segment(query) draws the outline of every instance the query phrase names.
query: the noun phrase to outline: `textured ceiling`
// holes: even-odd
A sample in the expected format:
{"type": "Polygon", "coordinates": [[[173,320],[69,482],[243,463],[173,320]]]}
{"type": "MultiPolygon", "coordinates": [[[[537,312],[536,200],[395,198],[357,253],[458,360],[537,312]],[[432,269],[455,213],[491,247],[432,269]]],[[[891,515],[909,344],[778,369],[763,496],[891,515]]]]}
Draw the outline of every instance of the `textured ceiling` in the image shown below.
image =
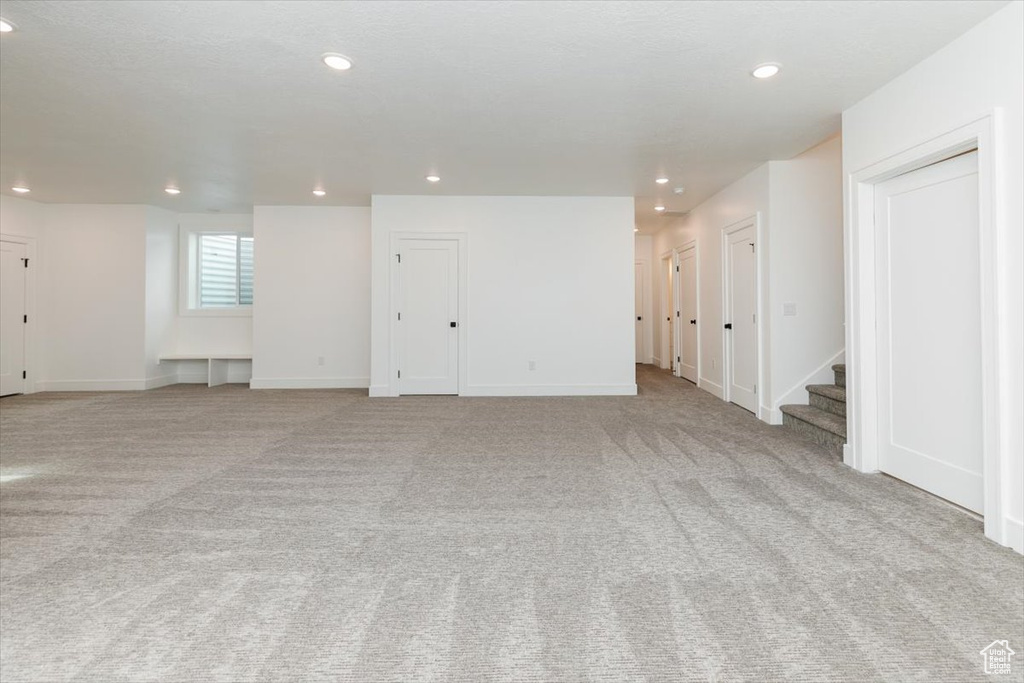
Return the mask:
{"type": "Polygon", "coordinates": [[[998,9],[1006,2],[867,2],[309,2],[3,1],[0,12],[20,29],[0,39],[0,187],[27,183],[34,199],[46,202],[148,203],[187,211],[248,211],[253,204],[366,204],[370,194],[635,195],[640,226],[650,232],[664,219],[651,210],[659,197],[672,210],[684,212],[765,160],[789,158],[839,131],[840,112],[998,9]],[[318,59],[326,51],[343,52],[356,62],[350,72],[331,72],[318,59]],[[783,73],[768,82],[750,78],[750,67],[765,61],[781,62],[783,73]],[[168,182],[180,185],[182,194],[172,199],[161,190],[168,182]],[[434,187],[422,180],[432,170],[444,178],[434,187]],[[673,181],[663,189],[652,182],[662,172],[673,181]],[[310,194],[319,183],[329,192],[322,200],[310,194]]]}

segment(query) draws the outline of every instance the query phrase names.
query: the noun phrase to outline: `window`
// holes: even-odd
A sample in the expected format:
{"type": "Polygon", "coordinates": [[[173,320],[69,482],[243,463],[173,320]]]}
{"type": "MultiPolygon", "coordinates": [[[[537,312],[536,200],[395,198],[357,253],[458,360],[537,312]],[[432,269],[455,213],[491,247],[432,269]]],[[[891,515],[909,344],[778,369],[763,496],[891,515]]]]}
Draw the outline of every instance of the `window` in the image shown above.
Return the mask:
{"type": "Polygon", "coordinates": [[[234,307],[252,304],[253,255],[253,237],[236,234],[200,234],[198,238],[197,260],[198,308],[217,308],[234,307]]]}
{"type": "Polygon", "coordinates": [[[183,250],[183,256],[187,256],[188,270],[186,298],[187,310],[195,313],[222,314],[248,314],[253,301],[253,273],[254,239],[249,233],[235,232],[192,232],[187,234],[187,254],[183,250]]]}

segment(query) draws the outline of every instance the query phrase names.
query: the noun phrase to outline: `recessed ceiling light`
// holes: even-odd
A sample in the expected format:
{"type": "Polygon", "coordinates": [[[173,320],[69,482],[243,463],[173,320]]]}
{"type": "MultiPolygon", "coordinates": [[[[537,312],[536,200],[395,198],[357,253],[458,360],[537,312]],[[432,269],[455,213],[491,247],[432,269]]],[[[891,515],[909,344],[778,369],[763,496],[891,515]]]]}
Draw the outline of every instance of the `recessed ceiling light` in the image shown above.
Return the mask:
{"type": "Polygon", "coordinates": [[[761,64],[755,67],[751,73],[752,76],[759,79],[764,79],[771,78],[780,72],[780,65],[773,63],[764,63],[766,64],[761,64]]]}
{"type": "Polygon", "coordinates": [[[661,205],[658,205],[654,207],[655,212],[656,211],[661,212],[665,211],[665,206],[661,205]]]}
{"type": "Polygon", "coordinates": [[[685,193],[685,188],[681,186],[679,187],[674,188],[673,192],[677,195],[681,195],[685,193]]]}
{"type": "Polygon", "coordinates": [[[176,195],[180,194],[181,190],[175,187],[168,187],[164,189],[166,193],[172,195],[176,195]]]}
{"type": "Polygon", "coordinates": [[[8,20],[0,18],[0,33],[10,33],[16,30],[16,26],[8,20]]]}
{"type": "Polygon", "coordinates": [[[439,181],[441,180],[440,176],[434,175],[429,175],[424,178],[429,182],[434,183],[440,182],[439,181]]]}
{"type": "Polygon", "coordinates": [[[663,185],[668,183],[669,179],[665,177],[658,177],[655,182],[658,184],[662,184],[663,185]]]}
{"type": "Polygon", "coordinates": [[[341,54],[329,52],[322,55],[322,60],[324,64],[333,69],[341,71],[351,70],[353,63],[351,59],[341,54]]]}
{"type": "Polygon", "coordinates": [[[23,194],[26,193],[30,192],[30,189],[26,187],[22,186],[15,186],[11,188],[14,192],[23,194]]]}
{"type": "Polygon", "coordinates": [[[322,197],[326,195],[326,191],[322,189],[314,189],[312,192],[315,196],[320,197],[322,197]]]}

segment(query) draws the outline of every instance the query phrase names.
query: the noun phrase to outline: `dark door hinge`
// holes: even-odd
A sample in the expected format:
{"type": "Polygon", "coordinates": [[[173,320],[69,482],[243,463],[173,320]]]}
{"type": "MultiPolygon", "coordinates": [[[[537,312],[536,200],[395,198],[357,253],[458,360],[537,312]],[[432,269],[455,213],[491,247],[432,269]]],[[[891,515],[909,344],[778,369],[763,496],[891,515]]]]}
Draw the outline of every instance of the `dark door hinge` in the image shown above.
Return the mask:
{"type": "Polygon", "coordinates": [[[23,371],[22,374],[22,378],[25,379],[27,378],[27,371],[23,371]]]}
{"type": "Polygon", "coordinates": [[[400,322],[401,318],[401,314],[402,313],[398,312],[397,317],[397,318],[400,322]]]}
{"type": "Polygon", "coordinates": [[[675,268],[676,272],[680,272],[680,267],[677,265],[675,268]]]}
{"type": "Polygon", "coordinates": [[[401,254],[399,253],[400,254],[396,254],[397,259],[398,263],[401,263],[401,254]]]}
{"type": "Polygon", "coordinates": [[[398,369],[397,375],[400,380],[401,375],[401,371],[399,370],[398,369]]]}
{"type": "Polygon", "coordinates": [[[24,267],[27,268],[29,267],[29,259],[27,258],[23,258],[24,267]]]}
{"type": "Polygon", "coordinates": [[[23,323],[26,323],[27,325],[28,319],[27,315],[24,315],[23,318],[23,323]]]}

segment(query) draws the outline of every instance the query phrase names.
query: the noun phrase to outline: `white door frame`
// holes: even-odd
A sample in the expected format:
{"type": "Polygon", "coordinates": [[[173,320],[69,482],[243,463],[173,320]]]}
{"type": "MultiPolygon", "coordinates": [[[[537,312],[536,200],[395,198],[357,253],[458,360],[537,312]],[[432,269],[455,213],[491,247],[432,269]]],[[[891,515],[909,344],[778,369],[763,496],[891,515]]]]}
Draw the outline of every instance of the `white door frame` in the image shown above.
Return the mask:
{"type": "Polygon", "coordinates": [[[397,373],[399,366],[398,329],[397,331],[400,292],[397,283],[398,272],[396,256],[399,252],[400,242],[405,239],[426,240],[456,240],[458,245],[458,262],[459,274],[458,279],[459,299],[458,344],[458,396],[466,395],[468,383],[468,330],[469,326],[468,305],[468,235],[463,233],[418,232],[401,231],[389,233],[389,263],[388,284],[389,288],[388,365],[388,396],[396,397],[400,395],[397,373]]]}
{"type": "Polygon", "coordinates": [[[26,270],[25,293],[25,309],[28,320],[24,329],[24,349],[26,378],[24,382],[24,394],[36,393],[37,387],[38,367],[35,355],[38,315],[36,303],[36,273],[39,263],[37,257],[37,245],[35,237],[0,233],[0,241],[10,242],[24,245],[29,262],[29,266],[26,270]]]}
{"type": "MultiPolygon", "coordinates": [[[[767,392],[767,384],[765,380],[765,365],[763,356],[764,326],[762,280],[763,267],[762,256],[762,224],[760,211],[752,215],[722,228],[721,234],[722,274],[721,320],[723,325],[727,322],[730,272],[728,254],[729,235],[752,226],[755,233],[755,269],[756,297],[755,301],[756,321],[755,325],[757,376],[757,409],[754,414],[763,421],[768,421],[769,411],[765,408],[763,399],[767,392]]],[[[724,327],[718,331],[721,335],[722,363],[722,388],[724,401],[731,402],[730,380],[731,362],[728,352],[728,339],[724,327]]]]}
{"type": "MultiPolygon", "coordinates": [[[[675,265],[677,275],[673,288],[674,304],[673,311],[681,311],[682,295],[682,279],[680,275],[680,265],[683,253],[692,250],[693,254],[695,271],[695,292],[697,328],[697,349],[696,353],[697,385],[700,386],[701,370],[701,338],[700,329],[701,325],[700,304],[701,285],[699,253],[696,239],[691,239],[677,246],[674,251],[673,261],[675,265]]],[[[681,331],[683,327],[683,321],[678,315],[675,319],[676,329],[676,357],[681,359],[681,331]]],[[[681,362],[678,362],[675,375],[681,377],[681,362]]]]}
{"type": "Polygon", "coordinates": [[[998,235],[1005,227],[1006,218],[995,191],[994,179],[999,163],[1001,132],[998,109],[936,137],[913,146],[866,167],[846,175],[847,193],[845,232],[846,338],[848,365],[848,443],[844,451],[844,463],[862,472],[878,472],[879,448],[878,411],[878,368],[876,329],[876,280],[874,186],[891,178],[976,148],[978,152],[981,316],[984,531],[989,539],[1006,546],[1014,540],[1004,512],[1009,483],[1008,469],[1009,426],[1015,418],[1009,414],[1009,406],[1000,402],[1000,393],[1013,391],[1009,377],[1001,376],[1000,369],[1014,351],[999,339],[1010,336],[1001,334],[997,295],[1002,270],[998,253],[998,235]]]}

